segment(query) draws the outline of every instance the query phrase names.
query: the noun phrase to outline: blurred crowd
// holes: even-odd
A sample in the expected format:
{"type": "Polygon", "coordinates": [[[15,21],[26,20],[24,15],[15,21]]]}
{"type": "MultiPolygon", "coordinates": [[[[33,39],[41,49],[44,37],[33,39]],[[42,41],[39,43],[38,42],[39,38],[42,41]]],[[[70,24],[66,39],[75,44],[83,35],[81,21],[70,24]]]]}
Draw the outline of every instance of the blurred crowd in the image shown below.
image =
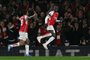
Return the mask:
{"type": "MultiPolygon", "coordinates": [[[[81,45],[85,46],[90,44],[90,0],[0,0],[0,46],[5,46],[11,43],[14,43],[18,41],[18,39],[17,41],[19,34],[18,36],[18,32],[20,25],[20,21],[19,21],[16,19],[17,15],[20,16],[24,13],[22,12],[28,10],[32,9],[36,11],[38,15],[38,20],[34,20],[36,19],[32,18],[29,25],[29,38],[31,42],[30,45],[33,46],[39,46],[40,44],[39,45],[36,38],[39,33],[39,31],[38,31],[40,27],[44,24],[44,20],[46,15],[50,9],[51,9],[54,4],[57,4],[59,8],[59,15],[58,20],[62,20],[61,21],[60,23],[56,23],[55,27],[56,33],[56,39],[52,42],[51,47],[52,45],[55,46],[59,46],[66,45],[64,46],[77,45],[81,45]]],[[[33,14],[32,12],[31,14],[33,14]]]]}

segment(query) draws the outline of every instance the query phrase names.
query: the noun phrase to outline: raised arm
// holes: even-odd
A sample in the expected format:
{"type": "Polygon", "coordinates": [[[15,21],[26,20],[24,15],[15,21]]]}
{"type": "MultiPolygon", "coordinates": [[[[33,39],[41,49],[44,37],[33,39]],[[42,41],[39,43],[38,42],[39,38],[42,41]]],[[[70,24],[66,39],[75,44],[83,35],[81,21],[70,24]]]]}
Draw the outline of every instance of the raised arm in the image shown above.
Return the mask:
{"type": "Polygon", "coordinates": [[[47,24],[48,19],[53,15],[54,11],[50,11],[45,18],[45,24],[47,24]]]}
{"type": "Polygon", "coordinates": [[[37,14],[34,10],[34,14],[33,15],[28,17],[30,19],[38,15],[37,14]]]}

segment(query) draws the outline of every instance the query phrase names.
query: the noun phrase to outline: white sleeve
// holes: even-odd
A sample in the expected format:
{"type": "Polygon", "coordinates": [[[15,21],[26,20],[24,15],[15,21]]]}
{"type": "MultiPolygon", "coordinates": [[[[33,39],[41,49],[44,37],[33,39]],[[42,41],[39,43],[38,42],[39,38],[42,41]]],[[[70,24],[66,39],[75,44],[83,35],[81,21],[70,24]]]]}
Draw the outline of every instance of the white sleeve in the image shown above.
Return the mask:
{"type": "Polygon", "coordinates": [[[54,11],[50,11],[49,14],[51,17],[53,15],[54,11]]]}
{"type": "Polygon", "coordinates": [[[49,18],[53,15],[54,11],[50,11],[49,13],[45,18],[45,24],[47,24],[49,18]]]}
{"type": "Polygon", "coordinates": [[[60,20],[56,20],[56,22],[60,22],[60,20]]]}
{"type": "Polygon", "coordinates": [[[34,16],[30,16],[28,18],[30,19],[34,16]]]}
{"type": "Polygon", "coordinates": [[[47,24],[48,20],[50,17],[48,14],[45,18],[45,24],[47,24]]]}

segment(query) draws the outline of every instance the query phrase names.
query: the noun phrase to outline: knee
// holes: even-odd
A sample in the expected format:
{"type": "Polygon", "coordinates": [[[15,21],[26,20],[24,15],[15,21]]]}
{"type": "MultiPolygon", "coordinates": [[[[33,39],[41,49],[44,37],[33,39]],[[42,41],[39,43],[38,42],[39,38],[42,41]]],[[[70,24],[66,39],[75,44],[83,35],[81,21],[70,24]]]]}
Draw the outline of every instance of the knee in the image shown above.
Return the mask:
{"type": "Polygon", "coordinates": [[[29,44],[31,42],[28,40],[26,40],[26,44],[29,44]]]}
{"type": "Polygon", "coordinates": [[[25,45],[25,41],[21,41],[20,39],[20,42],[19,42],[21,46],[24,45],[25,45]]]}
{"type": "Polygon", "coordinates": [[[49,31],[52,35],[51,36],[55,37],[55,33],[53,31],[49,31]]]}
{"type": "Polygon", "coordinates": [[[53,32],[52,36],[55,37],[55,34],[53,32]]]}

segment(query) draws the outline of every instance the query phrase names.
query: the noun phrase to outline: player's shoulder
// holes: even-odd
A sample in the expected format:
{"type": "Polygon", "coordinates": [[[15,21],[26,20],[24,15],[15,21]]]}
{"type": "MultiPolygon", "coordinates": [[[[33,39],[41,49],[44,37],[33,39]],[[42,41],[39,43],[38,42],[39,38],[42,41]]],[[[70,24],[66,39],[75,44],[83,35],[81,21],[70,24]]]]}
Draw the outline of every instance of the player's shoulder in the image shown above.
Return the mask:
{"type": "Polygon", "coordinates": [[[49,14],[53,14],[55,12],[53,11],[49,11],[49,14]]]}
{"type": "Polygon", "coordinates": [[[25,18],[25,19],[29,17],[26,15],[24,15],[19,18],[21,19],[25,18]]]}
{"type": "Polygon", "coordinates": [[[56,14],[60,14],[56,11],[53,11],[53,10],[48,13],[50,14],[54,14],[52,13],[56,14]]]}
{"type": "Polygon", "coordinates": [[[26,15],[24,15],[24,18],[27,19],[29,17],[26,15]]]}
{"type": "Polygon", "coordinates": [[[20,16],[20,19],[23,19],[24,17],[25,16],[20,16]]]}
{"type": "Polygon", "coordinates": [[[52,16],[54,13],[54,11],[49,11],[49,14],[52,16]]]}
{"type": "Polygon", "coordinates": [[[54,13],[55,15],[59,15],[59,13],[57,12],[54,13]]]}

